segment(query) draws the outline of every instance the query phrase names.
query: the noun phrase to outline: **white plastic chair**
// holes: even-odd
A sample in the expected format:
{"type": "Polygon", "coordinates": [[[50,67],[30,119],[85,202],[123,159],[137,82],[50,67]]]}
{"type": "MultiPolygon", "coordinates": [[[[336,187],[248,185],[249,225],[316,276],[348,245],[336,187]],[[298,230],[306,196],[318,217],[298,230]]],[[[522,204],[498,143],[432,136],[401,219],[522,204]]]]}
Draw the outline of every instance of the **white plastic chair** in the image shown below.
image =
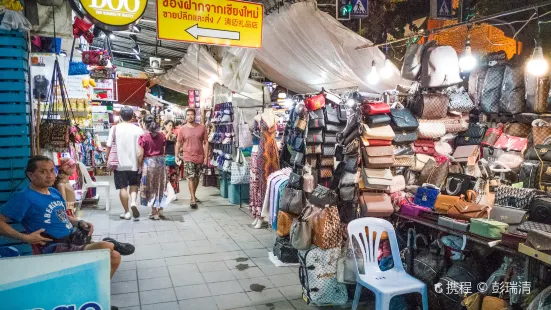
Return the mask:
{"type": "Polygon", "coordinates": [[[90,176],[86,167],[82,162],[78,162],[80,173],[82,177],[83,181],[82,190],[83,200],[89,188],[92,188],[105,187],[107,191],[106,204],[106,211],[110,211],[110,183],[106,181],[101,182],[93,181],[90,176]]]}
{"type": "Polygon", "coordinates": [[[422,302],[423,310],[428,310],[428,297],[426,284],[410,275],[406,273],[402,265],[397,241],[395,231],[391,223],[383,219],[366,217],[354,220],[348,224],[348,231],[351,249],[356,249],[357,247],[353,241],[355,239],[361,250],[363,257],[363,270],[365,270],[365,274],[359,274],[359,257],[356,257],[356,251],[353,250],[356,263],[357,282],[352,309],[357,310],[362,286],[370,290],[375,294],[376,300],[376,310],[385,310],[389,309],[391,299],[395,296],[411,293],[420,293],[422,296],[422,302]],[[377,258],[380,241],[382,235],[385,230],[388,235],[394,266],[391,270],[381,271],[379,267],[377,258]],[[366,241],[366,225],[368,228],[369,235],[366,241]]]}

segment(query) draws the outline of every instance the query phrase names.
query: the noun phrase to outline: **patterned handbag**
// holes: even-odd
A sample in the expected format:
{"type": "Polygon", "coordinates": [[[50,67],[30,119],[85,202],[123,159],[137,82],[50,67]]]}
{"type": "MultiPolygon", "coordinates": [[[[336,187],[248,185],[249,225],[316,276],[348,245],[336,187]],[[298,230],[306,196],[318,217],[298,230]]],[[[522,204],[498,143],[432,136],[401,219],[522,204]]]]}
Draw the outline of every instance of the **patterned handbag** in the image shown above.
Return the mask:
{"type": "Polygon", "coordinates": [[[481,141],[481,145],[493,146],[502,134],[503,130],[503,126],[499,126],[496,128],[488,128],[485,133],[483,140],[481,141]]]}
{"type": "Polygon", "coordinates": [[[503,149],[509,151],[517,151],[522,153],[526,150],[528,143],[528,139],[526,138],[522,138],[506,135],[508,134],[502,134],[498,139],[494,145],[494,148],[498,148],[503,149]]]}
{"type": "Polygon", "coordinates": [[[340,247],[342,240],[342,231],[340,227],[340,220],[337,207],[335,206],[331,206],[322,209],[322,210],[311,218],[312,234],[312,243],[317,246],[323,249],[329,249],[337,247],[340,247]]]}
{"type": "Polygon", "coordinates": [[[495,204],[508,207],[525,210],[529,206],[536,194],[536,189],[519,188],[515,188],[510,186],[502,185],[497,188],[495,196],[495,204]]]}
{"type": "Polygon", "coordinates": [[[310,130],[307,135],[306,140],[307,144],[320,144],[324,142],[322,130],[310,130]]]}
{"type": "Polygon", "coordinates": [[[551,137],[551,124],[541,119],[537,119],[532,122],[532,133],[533,145],[544,144],[544,142],[550,135],[551,137]]]}
{"type": "Polygon", "coordinates": [[[427,119],[419,119],[419,123],[440,123],[444,124],[447,133],[456,133],[464,131],[468,129],[469,123],[469,117],[468,113],[463,115],[451,115],[444,117],[446,118],[429,120],[427,119]]]}
{"type": "Polygon", "coordinates": [[[340,124],[340,121],[338,117],[338,112],[337,108],[330,104],[327,104],[325,107],[325,120],[326,124],[333,124],[337,125],[340,124]]]}
{"type": "Polygon", "coordinates": [[[548,224],[531,221],[525,221],[518,226],[517,230],[528,233],[534,230],[539,231],[543,231],[549,233],[551,233],[551,225],[548,224]]]}
{"type": "Polygon", "coordinates": [[[435,153],[435,145],[434,141],[430,140],[418,140],[414,142],[414,150],[416,154],[424,154],[433,156],[435,153]]]}
{"type": "Polygon", "coordinates": [[[323,144],[322,147],[322,155],[325,156],[335,156],[335,146],[333,145],[327,144],[323,144]]]}
{"type": "Polygon", "coordinates": [[[392,167],[412,167],[414,162],[414,156],[412,155],[396,155],[392,167]]]}
{"type": "Polygon", "coordinates": [[[417,103],[412,107],[416,115],[423,119],[440,119],[446,117],[449,103],[449,99],[446,95],[438,93],[432,93],[426,94],[419,95],[417,99],[417,103]]]}
{"type": "Polygon", "coordinates": [[[306,162],[309,166],[314,168],[318,166],[319,159],[317,155],[307,155],[306,158],[306,162]]]}
{"type": "Polygon", "coordinates": [[[329,157],[323,156],[321,157],[320,166],[323,167],[333,167],[334,165],[334,157],[330,156],[329,157]]]}
{"type": "Polygon", "coordinates": [[[532,130],[532,126],[530,124],[518,123],[507,123],[504,128],[504,133],[514,136],[518,137],[527,138],[532,130]]]}
{"type": "Polygon", "coordinates": [[[488,68],[486,74],[483,85],[483,90],[481,98],[480,107],[481,111],[485,113],[499,113],[499,104],[501,96],[501,91],[505,69],[505,65],[501,64],[498,64],[488,68]]]}
{"type": "Polygon", "coordinates": [[[452,111],[464,113],[468,113],[475,108],[475,104],[470,98],[467,92],[463,89],[458,89],[449,93],[449,108],[448,106],[449,111],[452,111]]]}
{"type": "Polygon", "coordinates": [[[277,223],[277,228],[276,232],[278,236],[282,237],[287,236],[289,236],[291,228],[293,221],[297,216],[286,212],[280,211],[278,212],[277,223]]]}
{"type": "Polygon", "coordinates": [[[335,133],[325,132],[323,134],[323,142],[327,144],[337,144],[337,140],[336,135],[335,133]]]}
{"type": "Polygon", "coordinates": [[[392,140],[393,144],[398,145],[410,144],[418,139],[418,136],[417,131],[405,131],[405,130],[401,132],[395,131],[395,136],[393,142],[392,140]]]}
{"type": "Polygon", "coordinates": [[[420,123],[418,129],[417,128],[418,137],[422,139],[437,139],[445,135],[446,133],[446,129],[444,124],[442,123],[420,123]]]}
{"type": "Polygon", "coordinates": [[[391,125],[394,129],[405,130],[409,131],[417,129],[418,125],[419,125],[418,121],[409,109],[405,108],[399,109],[391,109],[390,113],[391,115],[391,125]]]}
{"type": "Polygon", "coordinates": [[[479,145],[482,141],[487,127],[485,126],[473,123],[470,123],[467,131],[458,133],[458,134],[455,140],[455,146],[472,145],[479,145]]]}
{"type": "Polygon", "coordinates": [[[548,100],[550,87],[549,78],[548,76],[541,77],[537,77],[531,74],[525,74],[526,101],[526,112],[539,113],[543,113],[547,112],[548,104],[548,100]]]}
{"type": "Polygon", "coordinates": [[[323,167],[319,170],[320,176],[320,178],[324,179],[328,179],[333,177],[333,168],[323,167]]]}
{"type": "Polygon", "coordinates": [[[318,110],[314,111],[311,111],[309,114],[308,128],[311,129],[316,129],[325,127],[325,117],[323,111],[324,110],[318,110]]]}
{"type": "Polygon", "coordinates": [[[316,154],[322,154],[322,146],[321,144],[317,144],[315,145],[307,145],[306,148],[306,153],[307,155],[316,154]]]}

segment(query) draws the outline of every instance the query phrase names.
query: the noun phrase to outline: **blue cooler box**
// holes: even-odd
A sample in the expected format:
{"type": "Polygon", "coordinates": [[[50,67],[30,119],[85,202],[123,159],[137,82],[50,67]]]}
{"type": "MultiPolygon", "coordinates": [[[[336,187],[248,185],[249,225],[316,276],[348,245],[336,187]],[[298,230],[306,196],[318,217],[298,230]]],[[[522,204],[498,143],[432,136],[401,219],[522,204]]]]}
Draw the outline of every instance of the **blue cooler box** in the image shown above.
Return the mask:
{"type": "Polygon", "coordinates": [[[249,192],[250,187],[249,184],[230,184],[229,187],[229,201],[233,204],[248,203],[249,201],[249,192]]]}

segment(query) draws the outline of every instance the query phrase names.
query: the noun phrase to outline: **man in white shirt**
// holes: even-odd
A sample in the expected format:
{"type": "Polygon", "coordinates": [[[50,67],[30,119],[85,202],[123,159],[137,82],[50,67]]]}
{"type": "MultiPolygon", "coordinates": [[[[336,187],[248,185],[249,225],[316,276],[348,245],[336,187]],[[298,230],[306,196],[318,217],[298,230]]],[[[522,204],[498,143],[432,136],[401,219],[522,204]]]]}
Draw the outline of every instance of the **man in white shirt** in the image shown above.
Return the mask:
{"type": "Polygon", "coordinates": [[[120,116],[121,122],[111,128],[109,134],[107,142],[107,159],[114,141],[116,145],[117,158],[119,163],[114,172],[115,187],[119,192],[120,199],[124,209],[124,213],[120,215],[120,218],[129,220],[133,216],[135,221],[139,220],[140,213],[137,207],[137,198],[138,186],[140,182],[138,171],[140,167],[138,167],[138,138],[143,134],[143,130],[139,127],[131,123],[133,112],[132,108],[124,106],[120,111],[120,116]],[[132,212],[132,215],[129,210],[129,201],[132,212]],[[113,132],[115,132],[115,139],[113,139],[113,132]],[[130,188],[130,194],[129,196],[128,187],[130,188]]]}

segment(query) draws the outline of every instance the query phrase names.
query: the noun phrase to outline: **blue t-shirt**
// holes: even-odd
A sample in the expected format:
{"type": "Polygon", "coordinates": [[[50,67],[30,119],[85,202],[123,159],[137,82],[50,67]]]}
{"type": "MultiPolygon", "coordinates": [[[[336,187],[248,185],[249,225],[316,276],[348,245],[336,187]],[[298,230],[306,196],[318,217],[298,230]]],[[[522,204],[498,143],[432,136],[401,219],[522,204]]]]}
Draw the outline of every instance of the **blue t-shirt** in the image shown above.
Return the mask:
{"type": "Polygon", "coordinates": [[[49,187],[50,195],[42,194],[28,187],[12,195],[8,202],[1,207],[0,213],[10,219],[14,221],[22,223],[26,230],[30,233],[43,228],[46,233],[56,238],[62,238],[68,236],[73,230],[73,226],[70,222],[66,212],[65,201],[60,193],[56,188],[49,187]]]}

